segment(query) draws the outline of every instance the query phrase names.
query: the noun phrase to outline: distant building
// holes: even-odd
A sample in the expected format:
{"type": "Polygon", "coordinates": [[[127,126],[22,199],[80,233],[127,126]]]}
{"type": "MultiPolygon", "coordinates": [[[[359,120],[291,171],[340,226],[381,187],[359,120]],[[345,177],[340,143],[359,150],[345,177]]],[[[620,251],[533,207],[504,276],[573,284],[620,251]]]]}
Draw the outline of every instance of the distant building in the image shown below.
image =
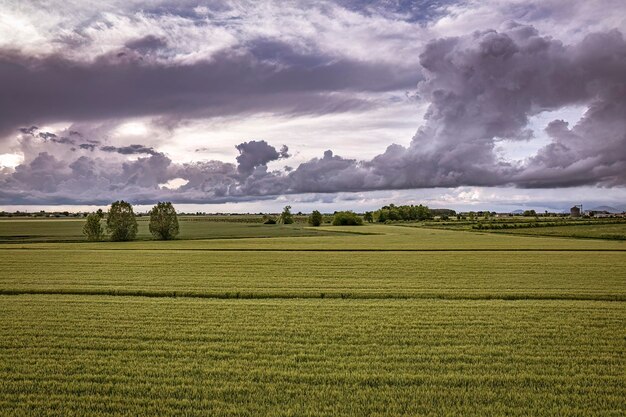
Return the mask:
{"type": "Polygon", "coordinates": [[[570,210],[570,215],[572,218],[576,218],[581,216],[581,210],[580,206],[572,206],[570,210]]]}
{"type": "Polygon", "coordinates": [[[599,210],[593,210],[588,212],[588,215],[592,217],[598,218],[602,218],[613,217],[613,215],[607,211],[599,210]]]}

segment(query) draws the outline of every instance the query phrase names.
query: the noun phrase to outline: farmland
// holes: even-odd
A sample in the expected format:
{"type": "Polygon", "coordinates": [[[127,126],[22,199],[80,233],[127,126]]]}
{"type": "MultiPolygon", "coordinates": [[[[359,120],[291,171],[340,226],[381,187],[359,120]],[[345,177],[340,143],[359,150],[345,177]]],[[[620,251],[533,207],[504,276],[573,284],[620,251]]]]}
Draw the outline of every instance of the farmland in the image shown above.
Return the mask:
{"type": "Polygon", "coordinates": [[[599,224],[579,225],[552,227],[517,229],[508,229],[503,232],[507,233],[534,236],[550,236],[563,237],[586,238],[611,239],[620,240],[626,240],[626,222],[614,224],[599,224]]]}
{"type": "Polygon", "coordinates": [[[15,416],[41,415],[287,415],[553,415],[616,416],[625,414],[626,241],[538,237],[392,226],[335,227],[273,226],[208,222],[199,229],[181,233],[181,240],[84,243],[75,235],[55,228],[55,223],[74,220],[43,220],[47,233],[22,232],[9,219],[0,223],[0,291],[0,415],[15,416]],[[11,237],[28,234],[48,237],[31,240],[11,237]]]}
{"type": "MultiPolygon", "coordinates": [[[[258,218],[243,218],[246,221],[226,222],[223,217],[214,216],[198,217],[181,217],[179,219],[181,231],[181,239],[200,239],[254,237],[301,236],[316,236],[325,233],[307,228],[302,225],[296,225],[289,227],[264,225],[260,223],[258,218]]],[[[17,220],[0,220],[0,242],[81,242],[85,240],[82,230],[85,220],[81,219],[21,219],[17,220]]],[[[138,240],[148,240],[152,238],[148,229],[148,217],[138,218],[138,240]]]]}

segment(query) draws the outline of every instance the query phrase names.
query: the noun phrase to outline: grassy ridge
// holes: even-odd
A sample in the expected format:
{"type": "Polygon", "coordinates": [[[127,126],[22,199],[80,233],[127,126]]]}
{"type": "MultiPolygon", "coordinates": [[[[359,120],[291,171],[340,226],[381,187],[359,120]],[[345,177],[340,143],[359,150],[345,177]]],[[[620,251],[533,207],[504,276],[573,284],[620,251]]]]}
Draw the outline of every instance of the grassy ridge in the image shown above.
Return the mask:
{"type": "Polygon", "coordinates": [[[183,415],[187,416],[222,415],[332,416],[347,415],[547,415],[621,416],[625,409],[623,324],[626,319],[626,310],[614,303],[557,301],[298,300],[210,300],[61,296],[18,296],[0,300],[0,415],[17,416],[183,415]]]}
{"type": "Polygon", "coordinates": [[[65,250],[25,250],[15,249],[0,264],[0,291],[16,292],[29,290],[42,292],[85,291],[108,293],[129,291],[157,295],[177,292],[181,295],[228,297],[337,297],[401,297],[507,298],[514,297],[626,299],[626,252],[428,252],[357,252],[348,254],[340,252],[221,252],[114,250],[97,252],[65,250]]]}

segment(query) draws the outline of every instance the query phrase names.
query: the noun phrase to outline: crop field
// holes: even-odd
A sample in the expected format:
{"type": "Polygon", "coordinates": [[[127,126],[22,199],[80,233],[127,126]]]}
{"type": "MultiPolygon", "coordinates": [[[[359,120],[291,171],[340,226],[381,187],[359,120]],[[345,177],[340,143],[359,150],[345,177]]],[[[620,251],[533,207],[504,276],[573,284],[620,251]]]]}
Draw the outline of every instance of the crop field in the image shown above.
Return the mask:
{"type": "MultiPolygon", "coordinates": [[[[266,225],[257,222],[245,221],[251,219],[243,218],[236,222],[226,222],[220,217],[181,217],[179,218],[180,230],[180,239],[202,239],[225,238],[294,236],[316,236],[326,234],[325,232],[308,228],[303,225],[284,226],[280,225],[266,225]]],[[[0,223],[0,242],[82,242],[86,239],[82,232],[82,228],[85,223],[85,219],[33,219],[11,220],[2,219],[0,223]]],[[[149,219],[141,216],[138,220],[138,240],[152,240],[148,227],[149,219]]]]}
{"type": "Polygon", "coordinates": [[[567,226],[533,228],[497,230],[497,232],[532,236],[552,236],[563,237],[588,238],[626,240],[626,222],[614,224],[581,225],[567,226]]]}
{"type": "Polygon", "coordinates": [[[194,231],[190,238],[164,242],[153,241],[85,243],[68,238],[51,223],[45,225],[55,237],[33,242],[10,237],[29,234],[6,228],[9,221],[0,221],[5,243],[0,243],[0,416],[154,416],[333,416],[394,415],[623,416],[626,410],[626,241],[543,237],[379,225],[358,227],[263,226],[271,231],[252,235],[246,224],[212,223],[194,231]]]}

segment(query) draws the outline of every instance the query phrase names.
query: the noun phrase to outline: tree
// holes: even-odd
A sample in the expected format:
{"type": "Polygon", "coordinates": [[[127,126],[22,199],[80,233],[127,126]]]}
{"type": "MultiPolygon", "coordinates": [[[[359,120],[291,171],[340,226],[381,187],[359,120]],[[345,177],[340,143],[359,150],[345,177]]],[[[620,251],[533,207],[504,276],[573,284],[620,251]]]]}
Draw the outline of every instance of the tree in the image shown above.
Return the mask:
{"type": "Polygon", "coordinates": [[[86,222],[82,230],[88,241],[102,241],[105,235],[104,230],[101,223],[103,216],[102,210],[98,210],[98,212],[89,214],[86,219],[86,222]]]}
{"type": "Polygon", "coordinates": [[[284,207],[283,211],[280,216],[279,221],[280,223],[285,224],[290,224],[294,223],[293,216],[290,210],[291,210],[291,205],[290,207],[289,205],[284,207]]]}
{"type": "Polygon", "coordinates": [[[334,215],[332,224],[335,226],[354,225],[363,225],[363,219],[351,211],[344,211],[342,212],[338,212],[334,215]]]}
{"type": "Polygon", "coordinates": [[[179,233],[179,225],[176,212],[171,202],[159,202],[151,209],[150,214],[149,230],[156,240],[170,240],[175,238],[179,233]]]}
{"type": "Polygon", "coordinates": [[[526,210],[523,212],[523,216],[528,217],[533,217],[537,216],[536,211],[534,210],[526,210]]]}
{"type": "Polygon", "coordinates": [[[322,214],[318,211],[316,210],[312,212],[312,213],[309,217],[309,224],[316,227],[321,225],[322,221],[322,214]]]}
{"type": "Polygon", "coordinates": [[[363,219],[369,223],[372,223],[374,220],[373,213],[370,211],[368,211],[364,213],[364,217],[363,219]]]}
{"type": "Polygon", "coordinates": [[[137,222],[133,210],[132,205],[124,201],[115,201],[111,206],[108,212],[106,224],[107,230],[110,234],[110,239],[113,241],[129,241],[135,239],[137,232],[137,222]]]}

